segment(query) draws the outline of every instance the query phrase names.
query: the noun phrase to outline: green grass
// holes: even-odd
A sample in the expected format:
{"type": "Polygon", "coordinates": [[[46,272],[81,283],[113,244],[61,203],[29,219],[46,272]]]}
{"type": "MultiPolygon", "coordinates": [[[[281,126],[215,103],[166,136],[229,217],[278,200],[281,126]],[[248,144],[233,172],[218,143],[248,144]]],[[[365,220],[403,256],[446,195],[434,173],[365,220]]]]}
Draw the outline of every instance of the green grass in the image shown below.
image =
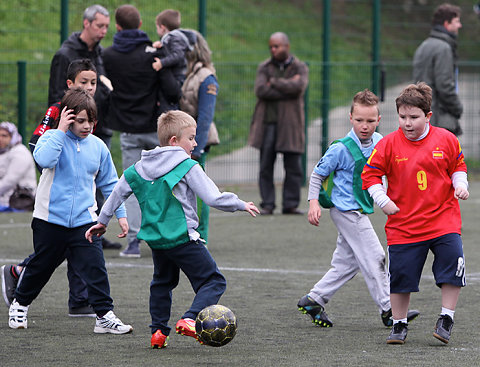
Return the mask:
{"type": "MultiPolygon", "coordinates": [[[[308,317],[297,311],[296,303],[328,269],[335,246],[336,230],[325,210],[318,228],[309,225],[305,216],[273,216],[252,218],[244,213],[224,213],[212,209],[209,248],[227,280],[227,290],[220,302],[233,310],[238,319],[238,331],[234,340],[223,348],[203,347],[187,337],[171,334],[169,346],[161,351],[148,348],[150,338],[148,305],[149,285],[153,270],[149,249],[143,244],[141,259],[121,259],[116,251],[105,251],[115,311],[122,320],[133,325],[135,331],[128,335],[95,335],[93,331],[94,321],[90,319],[72,319],[67,316],[67,295],[66,266],[60,266],[29,310],[29,328],[25,330],[8,329],[7,308],[0,304],[0,365],[51,366],[148,366],[155,365],[178,366],[379,366],[434,366],[443,365],[476,367],[480,358],[477,324],[478,304],[478,288],[480,281],[480,255],[476,248],[479,230],[478,198],[480,194],[480,182],[471,182],[470,199],[461,203],[463,219],[463,240],[467,266],[467,286],[462,290],[455,316],[455,324],[450,342],[447,346],[433,338],[432,331],[440,310],[440,292],[433,282],[431,270],[432,256],[426,261],[419,293],[412,294],[411,307],[420,310],[421,316],[411,323],[407,343],[402,346],[392,346],[385,343],[389,330],[385,328],[360,274],[340,289],[327,306],[327,311],[335,326],[327,329],[314,326],[308,317]]],[[[0,265],[23,259],[32,249],[30,214],[4,214],[0,215],[0,265]]],[[[187,279],[182,274],[179,286],[173,291],[172,326],[190,305],[193,293],[187,279]]],[[[247,200],[259,201],[257,188],[252,186],[225,187],[247,200]]],[[[385,245],[384,225],[385,216],[377,211],[371,219],[381,241],[385,245]]],[[[113,222],[106,235],[112,240],[119,229],[113,222]]],[[[303,199],[302,210],[307,208],[303,199]]]]}

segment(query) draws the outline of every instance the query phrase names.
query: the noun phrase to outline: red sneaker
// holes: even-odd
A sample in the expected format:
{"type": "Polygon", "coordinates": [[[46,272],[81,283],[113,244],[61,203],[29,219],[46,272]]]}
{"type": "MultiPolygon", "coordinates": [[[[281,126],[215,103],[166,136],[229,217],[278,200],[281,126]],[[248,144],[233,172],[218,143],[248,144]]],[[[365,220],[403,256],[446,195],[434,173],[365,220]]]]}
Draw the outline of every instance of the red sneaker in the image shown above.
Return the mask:
{"type": "Polygon", "coordinates": [[[195,320],[188,318],[185,319],[180,319],[176,324],[176,333],[179,334],[192,337],[198,340],[195,328],[195,320]]]}
{"type": "Polygon", "coordinates": [[[160,348],[164,348],[167,346],[167,342],[169,338],[168,336],[163,335],[161,331],[159,330],[158,330],[152,335],[151,340],[151,347],[155,349],[160,348]]]}

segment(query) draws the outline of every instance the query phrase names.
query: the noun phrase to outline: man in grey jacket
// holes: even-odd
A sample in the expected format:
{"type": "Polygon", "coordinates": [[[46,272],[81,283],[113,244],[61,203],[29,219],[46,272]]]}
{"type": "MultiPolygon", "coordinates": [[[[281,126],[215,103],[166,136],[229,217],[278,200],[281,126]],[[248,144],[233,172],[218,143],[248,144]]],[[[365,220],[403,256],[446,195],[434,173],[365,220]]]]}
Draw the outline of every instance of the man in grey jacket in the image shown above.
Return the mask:
{"type": "Polygon", "coordinates": [[[430,121],[432,125],[445,128],[458,136],[462,134],[462,129],[458,123],[463,111],[463,106],[458,96],[457,83],[457,39],[458,31],[462,26],[460,19],[461,11],[459,7],[449,4],[442,4],[435,9],[432,21],[432,29],[429,36],[416,50],[413,61],[413,78],[415,82],[422,81],[427,83],[433,90],[432,115],[430,121]]]}

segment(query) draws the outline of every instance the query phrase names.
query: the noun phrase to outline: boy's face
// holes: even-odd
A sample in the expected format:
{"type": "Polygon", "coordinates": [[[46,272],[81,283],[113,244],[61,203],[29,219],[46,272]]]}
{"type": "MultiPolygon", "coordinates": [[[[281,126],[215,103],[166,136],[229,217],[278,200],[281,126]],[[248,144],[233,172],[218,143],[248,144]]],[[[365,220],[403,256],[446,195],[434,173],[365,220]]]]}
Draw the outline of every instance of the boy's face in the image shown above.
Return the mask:
{"type": "Polygon", "coordinates": [[[354,104],[353,112],[350,115],[350,121],[353,127],[354,132],[359,139],[363,140],[368,139],[372,136],[376,129],[379,124],[381,117],[378,112],[377,106],[371,106],[358,104],[354,104]]]}
{"type": "Polygon", "coordinates": [[[86,110],[82,110],[75,116],[75,120],[70,126],[70,130],[71,130],[73,134],[80,138],[85,138],[90,134],[92,133],[95,123],[94,121],[88,121],[88,116],[86,110]]]}
{"type": "Polygon", "coordinates": [[[12,137],[8,131],[2,128],[0,130],[0,149],[4,149],[7,148],[11,141],[12,137]]]}
{"type": "Polygon", "coordinates": [[[191,126],[193,127],[188,127],[183,129],[180,138],[176,137],[174,138],[177,138],[173,140],[172,145],[177,146],[179,146],[184,149],[186,153],[187,153],[190,157],[193,150],[197,145],[196,140],[195,142],[196,131],[196,127],[191,126]]]}
{"type": "Polygon", "coordinates": [[[76,75],[75,81],[67,80],[67,84],[68,88],[77,88],[87,90],[91,96],[94,96],[97,86],[97,75],[95,71],[89,70],[87,71],[85,70],[76,75]]]}
{"type": "Polygon", "coordinates": [[[160,38],[164,36],[167,32],[168,34],[168,29],[163,25],[158,25],[157,23],[156,27],[157,33],[160,38]]]}
{"type": "Polygon", "coordinates": [[[406,137],[410,140],[415,140],[419,138],[425,131],[426,125],[429,121],[432,114],[431,110],[427,115],[419,108],[411,106],[404,106],[399,107],[398,111],[399,119],[399,124],[401,129],[406,137]]]}

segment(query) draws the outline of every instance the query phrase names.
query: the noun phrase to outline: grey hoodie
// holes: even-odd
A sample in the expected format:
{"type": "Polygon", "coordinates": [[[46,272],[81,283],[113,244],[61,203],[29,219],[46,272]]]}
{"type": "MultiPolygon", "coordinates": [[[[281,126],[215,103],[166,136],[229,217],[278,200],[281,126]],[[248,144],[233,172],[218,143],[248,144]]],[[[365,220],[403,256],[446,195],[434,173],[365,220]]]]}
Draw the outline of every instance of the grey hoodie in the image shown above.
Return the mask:
{"type": "MultiPolygon", "coordinates": [[[[200,236],[196,229],[198,227],[199,221],[197,214],[197,196],[208,205],[217,209],[224,211],[233,212],[239,210],[245,210],[245,202],[239,199],[236,194],[228,192],[221,193],[216,185],[206,174],[199,164],[195,164],[173,189],[174,195],[181,204],[185,214],[189,235],[191,240],[198,240],[200,236]]],[[[166,174],[176,167],[180,163],[189,158],[189,156],[181,147],[175,146],[155,147],[157,148],[147,151],[142,151],[141,160],[135,164],[135,168],[139,175],[146,180],[152,181],[166,174]]],[[[100,214],[97,222],[107,225],[116,210],[133,192],[131,188],[123,175],[122,175],[108,199],[103,206],[100,214]]]]}

